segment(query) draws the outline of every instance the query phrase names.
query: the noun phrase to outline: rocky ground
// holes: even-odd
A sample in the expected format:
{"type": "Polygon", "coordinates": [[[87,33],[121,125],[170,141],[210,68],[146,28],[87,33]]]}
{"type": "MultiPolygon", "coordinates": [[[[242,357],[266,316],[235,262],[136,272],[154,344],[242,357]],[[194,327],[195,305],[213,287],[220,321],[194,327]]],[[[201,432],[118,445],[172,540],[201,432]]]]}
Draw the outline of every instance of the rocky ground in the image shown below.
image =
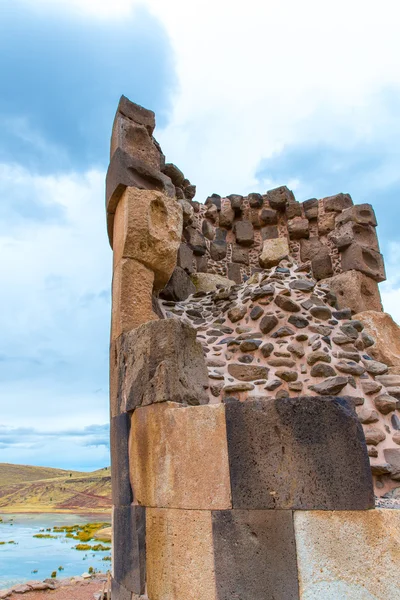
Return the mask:
{"type": "Polygon", "coordinates": [[[0,600],[14,600],[23,598],[25,600],[92,600],[101,596],[103,591],[107,591],[108,580],[108,576],[104,574],[96,574],[96,575],[84,577],[76,577],[56,580],[34,581],[18,585],[9,590],[0,591],[0,600]]]}

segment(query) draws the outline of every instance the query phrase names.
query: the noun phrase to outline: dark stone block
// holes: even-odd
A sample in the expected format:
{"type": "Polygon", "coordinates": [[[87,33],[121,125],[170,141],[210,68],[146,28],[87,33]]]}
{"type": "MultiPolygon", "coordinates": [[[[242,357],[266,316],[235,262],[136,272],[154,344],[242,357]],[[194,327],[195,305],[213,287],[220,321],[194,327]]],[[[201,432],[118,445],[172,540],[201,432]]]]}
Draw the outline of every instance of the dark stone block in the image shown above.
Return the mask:
{"type": "Polygon", "coordinates": [[[139,124],[145,126],[151,136],[155,128],[155,114],[154,112],[139,105],[131,101],[126,97],[123,94],[120,99],[119,104],[117,110],[117,114],[119,113],[139,124]]]}
{"type": "Polygon", "coordinates": [[[275,225],[270,225],[262,228],[261,231],[262,240],[275,239],[279,237],[278,227],[275,225]]]}
{"type": "Polygon", "coordinates": [[[207,198],[205,202],[206,207],[207,206],[212,205],[216,206],[217,210],[220,211],[221,209],[221,196],[217,194],[213,194],[207,198]]]}
{"type": "Polygon", "coordinates": [[[352,407],[341,397],[312,397],[282,398],[271,401],[250,401],[226,404],[227,433],[233,508],[253,509],[362,510],[375,507],[372,480],[365,440],[362,427],[352,407]]]}
{"type": "Polygon", "coordinates": [[[118,583],[113,577],[111,580],[111,596],[112,600],[132,600],[132,593],[123,586],[118,583]]]}
{"type": "Polygon", "coordinates": [[[163,173],[168,176],[176,187],[181,188],[183,187],[184,179],[185,179],[184,175],[180,169],[173,164],[172,163],[168,163],[164,166],[163,171],[163,173]]]}
{"type": "Polygon", "coordinates": [[[261,211],[260,218],[261,222],[266,225],[277,225],[278,221],[278,215],[277,211],[269,208],[265,208],[261,211]]]}
{"type": "Polygon", "coordinates": [[[284,211],[289,203],[295,202],[295,198],[293,192],[286,187],[288,186],[282,186],[272,189],[267,192],[267,199],[271,208],[282,211],[284,211]]]}
{"type": "Polygon", "coordinates": [[[166,300],[177,301],[181,301],[187,299],[189,295],[195,293],[196,289],[187,272],[177,265],[174,270],[172,275],[169,281],[163,290],[159,293],[159,297],[166,300]]]}
{"type": "Polygon", "coordinates": [[[333,274],[333,267],[331,257],[330,257],[328,248],[322,247],[319,253],[312,259],[311,264],[312,271],[313,277],[317,280],[319,280],[331,277],[333,274]]]}
{"type": "Polygon", "coordinates": [[[237,221],[234,226],[234,231],[236,238],[237,243],[241,245],[247,246],[251,246],[254,241],[254,232],[253,225],[248,221],[237,221]]]}
{"type": "Polygon", "coordinates": [[[136,594],[144,594],[145,588],[145,532],[146,528],[145,517],[145,507],[132,505],[130,506],[113,508],[113,577],[118,584],[127,590],[136,594]]]}
{"type": "Polygon", "coordinates": [[[318,200],[314,198],[306,200],[302,203],[304,211],[305,217],[309,220],[316,219],[318,216],[318,200]]]}
{"type": "Polygon", "coordinates": [[[130,426],[130,414],[123,413],[119,415],[111,418],[110,430],[111,446],[111,466],[112,496],[113,504],[117,506],[127,506],[133,502],[133,497],[129,475],[129,464],[128,445],[130,426]]]}
{"type": "Polygon", "coordinates": [[[288,220],[289,219],[291,219],[295,217],[301,217],[302,215],[301,204],[297,201],[288,204],[286,208],[286,212],[288,220]]]}
{"type": "Polygon", "coordinates": [[[324,198],[323,201],[325,212],[340,212],[345,209],[353,205],[352,197],[348,194],[340,193],[338,194],[324,198]]]}
{"type": "Polygon", "coordinates": [[[249,204],[251,208],[260,208],[263,204],[263,197],[261,194],[257,193],[249,193],[248,198],[249,204]]]}
{"type": "Polygon", "coordinates": [[[383,282],[386,278],[385,269],[382,255],[380,253],[368,248],[362,246],[358,243],[354,242],[341,253],[341,262],[343,271],[357,270],[378,282],[383,282]]]}
{"type": "Polygon", "coordinates": [[[205,254],[207,248],[205,239],[203,235],[193,227],[188,227],[183,231],[183,235],[185,239],[195,255],[200,256],[205,254]]]}
{"type": "Polygon", "coordinates": [[[186,243],[182,243],[178,250],[177,261],[177,265],[183,269],[190,274],[194,272],[193,263],[193,252],[186,243]]]}
{"type": "Polygon", "coordinates": [[[212,242],[210,245],[210,255],[211,259],[217,261],[221,260],[225,258],[227,253],[227,244],[224,242],[212,242]]]}
{"type": "Polygon", "coordinates": [[[240,265],[238,264],[233,263],[229,263],[227,266],[227,276],[230,280],[234,281],[239,284],[240,283],[242,283],[242,279],[240,265]]]}
{"type": "Polygon", "coordinates": [[[240,216],[243,208],[243,196],[239,195],[232,194],[226,197],[230,200],[231,206],[234,211],[236,216],[240,216]]]}
{"type": "Polygon", "coordinates": [[[207,257],[205,256],[196,256],[196,262],[197,272],[200,273],[207,273],[208,269],[208,264],[207,257]]]}
{"type": "Polygon", "coordinates": [[[287,600],[298,600],[299,596],[294,528],[292,511],[226,510],[226,511],[212,511],[212,525],[217,596],[218,600],[264,600],[268,599],[287,600]]]}
{"type": "Polygon", "coordinates": [[[249,254],[248,250],[239,246],[235,245],[233,245],[232,250],[232,262],[247,265],[249,265],[249,254]]]}
{"type": "Polygon", "coordinates": [[[210,240],[213,240],[215,236],[215,229],[211,222],[206,219],[204,219],[202,223],[202,233],[204,237],[210,240]]]}

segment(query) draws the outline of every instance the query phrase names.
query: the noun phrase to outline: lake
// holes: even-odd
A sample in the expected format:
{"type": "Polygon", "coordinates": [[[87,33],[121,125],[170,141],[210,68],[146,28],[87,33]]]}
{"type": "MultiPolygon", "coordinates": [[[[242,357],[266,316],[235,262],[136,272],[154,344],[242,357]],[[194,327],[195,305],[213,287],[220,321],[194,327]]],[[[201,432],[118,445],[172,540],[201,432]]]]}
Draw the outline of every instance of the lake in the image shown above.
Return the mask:
{"type": "MultiPolygon", "coordinates": [[[[65,533],[41,532],[44,529],[63,526],[81,525],[91,522],[110,522],[110,517],[106,515],[46,514],[0,514],[0,518],[4,520],[0,524],[0,542],[8,542],[12,540],[17,544],[10,544],[0,545],[0,590],[30,580],[42,580],[50,577],[53,571],[57,571],[58,577],[68,577],[81,575],[91,567],[100,571],[105,572],[111,568],[111,562],[101,560],[110,555],[110,551],[79,551],[73,548],[80,541],[72,539],[65,538],[65,533]],[[56,539],[42,539],[32,537],[39,532],[60,536],[56,539]],[[58,571],[59,566],[63,567],[63,571],[58,571]]],[[[99,542],[91,540],[92,545],[99,542]]]]}

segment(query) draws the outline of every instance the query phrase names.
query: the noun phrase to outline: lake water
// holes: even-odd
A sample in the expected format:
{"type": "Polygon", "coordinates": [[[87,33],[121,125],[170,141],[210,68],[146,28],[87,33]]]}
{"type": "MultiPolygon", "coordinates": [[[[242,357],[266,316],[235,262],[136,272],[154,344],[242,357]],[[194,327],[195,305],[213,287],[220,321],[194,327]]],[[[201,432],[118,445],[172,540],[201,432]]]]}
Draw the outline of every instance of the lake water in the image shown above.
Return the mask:
{"type": "MultiPolygon", "coordinates": [[[[29,580],[42,580],[50,577],[53,571],[57,571],[58,577],[68,577],[80,575],[88,571],[89,567],[104,572],[110,569],[110,562],[102,560],[104,556],[110,555],[110,551],[105,552],[79,551],[73,548],[79,541],[72,539],[65,538],[65,533],[41,532],[61,536],[56,539],[40,539],[32,537],[41,530],[61,526],[79,525],[91,522],[109,522],[110,518],[106,515],[44,514],[0,514],[4,522],[0,522],[0,541],[6,542],[13,540],[16,544],[10,544],[0,545],[0,590],[29,580]],[[57,569],[60,565],[64,568],[60,573],[57,569]]],[[[90,540],[91,545],[99,542],[90,540]]]]}

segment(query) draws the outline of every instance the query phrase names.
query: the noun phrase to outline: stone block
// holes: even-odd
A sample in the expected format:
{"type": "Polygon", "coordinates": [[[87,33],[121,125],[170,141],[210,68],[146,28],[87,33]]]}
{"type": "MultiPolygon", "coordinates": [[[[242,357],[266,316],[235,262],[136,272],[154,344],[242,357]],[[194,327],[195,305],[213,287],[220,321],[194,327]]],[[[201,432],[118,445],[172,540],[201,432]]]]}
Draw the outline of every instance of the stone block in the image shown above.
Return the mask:
{"type": "Polygon", "coordinates": [[[235,244],[232,247],[232,262],[237,263],[239,263],[245,265],[249,265],[249,252],[247,248],[243,248],[235,244]]]}
{"type": "Polygon", "coordinates": [[[227,266],[227,274],[229,279],[234,281],[236,283],[241,283],[242,281],[241,269],[239,264],[231,263],[230,262],[227,266]]]}
{"type": "Polygon", "coordinates": [[[221,208],[221,211],[219,215],[219,225],[220,227],[231,228],[235,217],[235,213],[233,209],[229,203],[224,202],[224,203],[221,208]]]}
{"type": "Polygon", "coordinates": [[[376,281],[358,271],[352,270],[336,275],[325,281],[324,281],[336,295],[339,309],[344,308],[350,308],[353,312],[357,313],[370,310],[378,311],[382,311],[382,307],[379,290],[376,281]]]}
{"type": "Polygon", "coordinates": [[[294,512],[294,522],[301,600],[332,600],[347,599],[351,600],[388,599],[400,597],[400,572],[398,568],[399,552],[400,511],[383,509],[377,509],[372,511],[342,512],[336,511],[332,512],[316,511],[294,512]]]}
{"type": "Polygon", "coordinates": [[[144,323],[158,319],[157,315],[153,312],[152,303],[152,293],[154,281],[154,272],[146,267],[141,263],[131,259],[121,259],[114,269],[112,288],[112,315],[111,334],[112,340],[116,339],[121,333],[129,331],[144,323]]]}
{"type": "Polygon", "coordinates": [[[165,300],[178,301],[186,300],[191,294],[195,293],[195,288],[190,277],[185,270],[178,266],[174,270],[170,279],[165,287],[160,292],[159,296],[165,300]]]}
{"type": "Polygon", "coordinates": [[[175,165],[171,163],[167,163],[162,169],[163,173],[169,177],[174,185],[174,186],[182,189],[184,185],[184,181],[185,179],[184,175],[180,169],[175,165]]]}
{"type": "Polygon", "coordinates": [[[248,198],[249,204],[251,208],[255,208],[257,209],[262,207],[263,203],[263,196],[259,193],[249,193],[248,198]]]}
{"type": "Polygon", "coordinates": [[[110,435],[111,445],[110,449],[111,457],[111,466],[112,494],[113,504],[117,506],[127,506],[133,502],[133,496],[129,476],[129,448],[130,416],[126,412],[111,418],[110,429],[110,435]]]}
{"type": "Polygon", "coordinates": [[[325,212],[340,212],[349,207],[353,205],[352,197],[348,194],[341,193],[328,197],[323,198],[323,204],[325,212]]]}
{"type": "Polygon", "coordinates": [[[375,228],[370,225],[363,225],[349,221],[338,226],[330,236],[332,240],[339,249],[342,249],[355,242],[361,246],[363,246],[379,252],[379,246],[375,228]]]}
{"type": "Polygon", "coordinates": [[[144,125],[147,129],[151,136],[155,128],[155,114],[154,112],[139,105],[131,101],[126,97],[123,94],[120,99],[119,104],[117,110],[117,114],[120,114],[141,125],[144,125]]]}
{"type": "Polygon", "coordinates": [[[269,239],[275,239],[279,237],[278,227],[275,225],[268,225],[266,226],[261,228],[261,233],[262,239],[263,241],[269,239]]]}
{"type": "Polygon", "coordinates": [[[270,207],[276,210],[284,211],[289,203],[295,203],[295,198],[293,192],[285,186],[281,186],[270,190],[267,193],[267,199],[269,203],[270,207]]]}
{"type": "Polygon", "coordinates": [[[384,281],[386,279],[384,263],[382,255],[378,252],[364,247],[354,241],[351,245],[344,249],[341,255],[341,263],[343,271],[357,270],[378,282],[384,281]]]}
{"type": "Polygon", "coordinates": [[[301,205],[298,201],[294,201],[287,204],[286,209],[286,215],[288,219],[292,219],[296,217],[302,217],[302,210],[301,205]]]}
{"type": "MultiPolygon", "coordinates": [[[[376,360],[385,364],[391,367],[400,367],[400,328],[389,314],[372,310],[367,310],[357,314],[354,318],[362,322],[364,329],[374,340],[374,344],[368,347],[368,354],[376,360]]],[[[383,383],[387,386],[387,382],[383,383]]]]}
{"type": "Polygon", "coordinates": [[[232,194],[227,197],[230,201],[231,206],[235,213],[235,217],[240,217],[241,214],[243,209],[243,196],[234,194],[232,194]]]}
{"type": "Polygon", "coordinates": [[[318,216],[318,200],[315,198],[305,200],[302,204],[305,216],[308,220],[312,220],[317,218],[318,216]]]}
{"type": "Polygon", "coordinates": [[[175,187],[169,178],[159,171],[144,161],[130,155],[119,148],[117,148],[112,157],[109,165],[106,177],[106,202],[108,233],[111,246],[113,246],[113,225],[115,212],[120,199],[127,187],[134,187],[141,190],[153,190],[158,191],[172,198],[175,196],[175,187]]]}
{"type": "Polygon", "coordinates": [[[218,600],[216,590],[211,511],[150,508],[146,510],[147,590],[148,597],[152,600],[218,600]]]}
{"type": "Polygon", "coordinates": [[[374,506],[372,479],[363,431],[355,412],[345,400],[339,398],[315,397],[284,398],[268,401],[230,402],[226,404],[227,433],[233,508],[244,509],[286,509],[363,510],[374,506]]]}
{"type": "Polygon", "coordinates": [[[202,255],[204,256],[197,256],[195,257],[196,265],[196,271],[199,273],[207,273],[208,271],[208,260],[206,255],[202,255]]]}
{"type": "Polygon", "coordinates": [[[278,215],[277,211],[269,208],[264,208],[261,212],[260,217],[261,222],[265,225],[277,225],[278,221],[278,215]]]}
{"type": "Polygon", "coordinates": [[[145,126],[137,123],[117,113],[114,121],[111,139],[110,152],[110,159],[118,148],[127,153],[133,157],[142,161],[158,171],[161,169],[161,155],[158,147],[154,144],[153,139],[145,126]]]}
{"type": "MultiPolygon", "coordinates": [[[[202,223],[202,235],[206,238],[210,240],[213,240],[215,236],[215,229],[211,222],[206,219],[204,219],[202,223]]],[[[214,207],[214,208],[216,212],[216,208],[214,207]]]]}
{"type": "Polygon", "coordinates": [[[147,324],[125,334],[122,339],[118,359],[118,385],[119,405],[125,410],[129,411],[138,407],[154,403],[171,401],[189,405],[205,404],[209,401],[205,389],[208,385],[208,376],[201,344],[196,339],[196,331],[190,326],[176,319],[167,319],[147,324]]]}
{"type": "Polygon", "coordinates": [[[336,217],[336,224],[341,225],[351,221],[362,225],[369,225],[375,227],[377,226],[377,223],[374,211],[370,204],[362,204],[360,205],[355,205],[346,209],[340,214],[336,217]]]}
{"type": "Polygon", "coordinates": [[[328,234],[335,229],[335,212],[327,212],[323,214],[318,216],[318,232],[319,236],[324,236],[328,234]]]}
{"type": "Polygon", "coordinates": [[[263,242],[263,246],[261,254],[259,258],[259,263],[262,268],[269,268],[276,265],[285,258],[289,256],[289,249],[288,242],[286,238],[277,238],[275,239],[266,240],[263,242]]]}
{"type": "Polygon", "coordinates": [[[309,238],[309,221],[306,219],[298,216],[288,221],[288,230],[290,239],[294,239],[295,240],[303,238],[309,238]]]}
{"type": "Polygon", "coordinates": [[[319,280],[331,277],[333,274],[333,270],[332,261],[327,247],[322,247],[319,252],[311,261],[311,265],[313,277],[317,280],[319,280]]]}
{"type": "Polygon", "coordinates": [[[197,273],[192,275],[191,279],[195,286],[197,292],[204,292],[206,293],[217,290],[218,286],[219,287],[229,288],[236,284],[234,281],[220,275],[209,273],[210,274],[197,273]]]}
{"type": "Polygon", "coordinates": [[[127,590],[124,586],[120,585],[114,578],[111,578],[111,596],[113,600],[132,600],[138,598],[137,594],[133,596],[131,591],[127,590]]]}
{"type": "Polygon", "coordinates": [[[140,506],[130,505],[131,506],[113,507],[112,521],[113,525],[112,568],[112,574],[115,581],[126,589],[137,594],[143,594],[145,590],[146,576],[146,550],[145,546],[146,524],[146,509],[140,506]]]}
{"type": "Polygon", "coordinates": [[[212,525],[215,561],[215,575],[218,600],[246,599],[251,600],[262,600],[273,598],[284,600],[299,600],[298,589],[296,554],[292,511],[273,510],[269,511],[250,510],[230,510],[228,511],[213,511],[212,516],[212,525]]]}
{"type": "Polygon", "coordinates": [[[231,507],[231,496],[225,418],[225,408],[223,404],[193,407],[188,407],[167,403],[137,409],[133,414],[129,448],[132,486],[135,491],[135,499],[139,504],[151,507],[155,507],[208,510],[213,509],[227,509],[231,507]]]}
{"type": "Polygon", "coordinates": [[[215,241],[210,244],[210,256],[212,260],[217,261],[223,260],[226,257],[227,253],[227,244],[224,242],[219,242],[215,241]]]}
{"type": "Polygon", "coordinates": [[[184,237],[187,242],[189,246],[193,251],[196,256],[201,256],[205,254],[207,248],[205,239],[203,235],[193,227],[187,227],[183,232],[184,237]]]}
{"type": "Polygon", "coordinates": [[[176,265],[177,255],[182,233],[182,210],[176,200],[155,191],[140,190],[129,186],[124,192],[117,206],[114,221],[114,266],[122,259],[130,258],[138,261],[153,271],[155,275],[154,282],[155,289],[162,289],[169,280],[176,265]]]}
{"type": "Polygon", "coordinates": [[[236,238],[236,242],[241,245],[246,246],[251,246],[254,242],[254,230],[252,224],[248,221],[244,220],[242,221],[237,221],[234,226],[234,231],[236,238]]]}
{"type": "Polygon", "coordinates": [[[183,269],[189,274],[193,273],[194,270],[193,265],[193,261],[194,257],[192,249],[185,243],[181,243],[178,250],[177,259],[177,265],[183,269]]]}
{"type": "Polygon", "coordinates": [[[317,236],[312,236],[308,238],[309,239],[304,238],[300,240],[300,260],[303,262],[307,262],[312,260],[315,256],[319,254],[321,250],[325,247],[317,236]]]}

